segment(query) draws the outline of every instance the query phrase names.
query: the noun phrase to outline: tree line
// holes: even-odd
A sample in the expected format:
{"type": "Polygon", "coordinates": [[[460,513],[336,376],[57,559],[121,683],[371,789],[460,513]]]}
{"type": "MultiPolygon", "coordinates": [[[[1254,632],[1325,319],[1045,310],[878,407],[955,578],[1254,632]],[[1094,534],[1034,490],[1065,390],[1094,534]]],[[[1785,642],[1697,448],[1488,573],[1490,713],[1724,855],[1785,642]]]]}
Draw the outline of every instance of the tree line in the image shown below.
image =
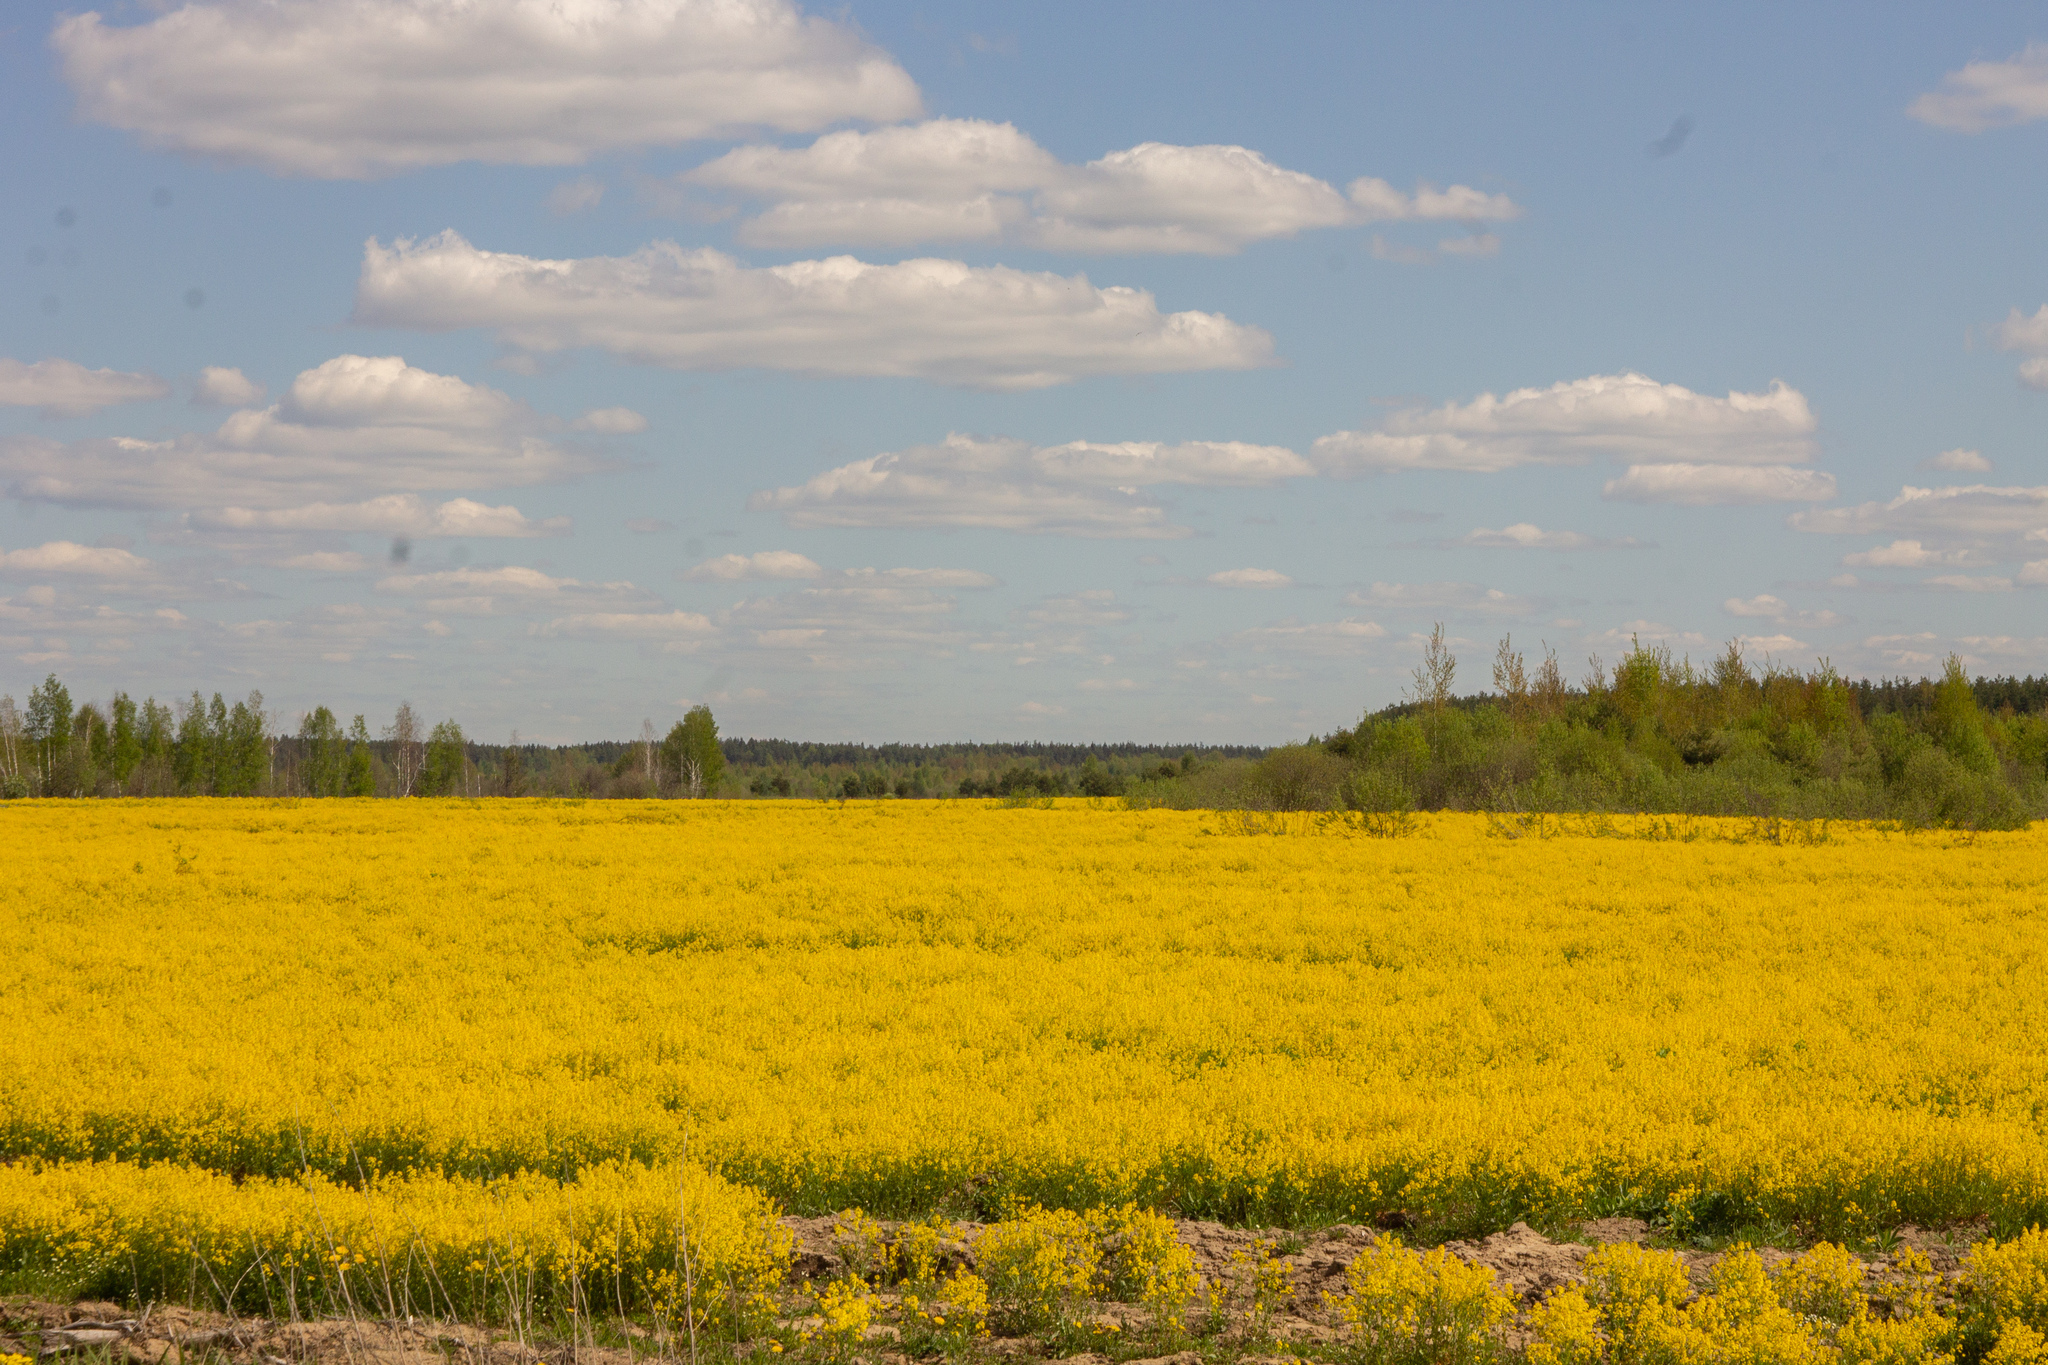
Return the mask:
{"type": "Polygon", "coordinates": [[[1579,680],[1569,681],[1553,651],[1531,660],[1504,638],[1492,658],[1491,689],[1458,692],[1459,663],[1438,626],[1402,702],[1366,714],[1356,726],[1283,747],[1017,744],[871,745],[721,738],[709,708],[694,707],[662,736],[648,720],[635,740],[557,746],[477,743],[452,718],[430,725],[407,703],[381,728],[318,706],[286,729],[256,691],[234,703],[197,693],[173,706],[126,696],[77,705],[54,674],[32,691],[24,708],[0,697],[0,795],[744,797],[834,799],[966,797],[1026,801],[1064,795],[1122,798],[1134,804],[1267,809],[1629,811],[1876,818],[1980,828],[2008,827],[2048,815],[2048,678],[1975,678],[1952,656],[1938,678],[1847,681],[1825,663],[1807,672],[1751,663],[1737,642],[1703,666],[1659,646],[1635,646],[1611,668],[1595,657],[1579,680]]]}
{"type": "Polygon", "coordinates": [[[1457,692],[1458,662],[1438,625],[1401,703],[1366,715],[1356,726],[1190,777],[1138,784],[1128,799],[1150,805],[1365,811],[1463,810],[1505,813],[1621,812],[1894,820],[1911,827],[2016,828],[2048,815],[2048,678],[1972,679],[1960,657],[1947,658],[1940,677],[1872,683],[1844,680],[1824,661],[1808,672],[1751,662],[1736,641],[1705,666],[1638,642],[1611,668],[1596,657],[1578,682],[1568,681],[1553,651],[1534,661],[1503,638],[1492,660],[1490,691],[1457,692]]]}
{"type": "MultiPolygon", "coordinates": [[[[536,746],[475,744],[453,718],[429,725],[408,701],[374,737],[364,714],[347,722],[323,704],[302,715],[295,730],[285,730],[258,690],[231,704],[218,692],[167,704],[118,692],[105,702],[74,703],[67,686],[51,673],[19,706],[12,696],[0,696],[0,798],[177,795],[347,797],[577,795],[572,762],[569,791],[553,780],[557,763],[534,762],[536,746]]],[[[725,770],[715,719],[707,706],[691,710],[658,740],[650,720],[613,777],[621,796],[706,796],[717,790],[725,770]]]]}

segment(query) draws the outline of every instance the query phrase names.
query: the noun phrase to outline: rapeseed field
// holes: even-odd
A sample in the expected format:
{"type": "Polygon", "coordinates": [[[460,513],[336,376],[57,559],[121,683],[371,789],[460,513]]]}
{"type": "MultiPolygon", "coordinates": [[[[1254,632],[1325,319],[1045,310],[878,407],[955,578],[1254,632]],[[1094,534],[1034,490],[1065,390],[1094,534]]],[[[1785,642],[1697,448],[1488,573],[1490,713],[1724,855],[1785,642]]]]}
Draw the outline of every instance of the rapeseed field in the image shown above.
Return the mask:
{"type": "Polygon", "coordinates": [[[13,981],[0,995],[0,1146],[15,1161],[165,1163],[240,1179],[572,1176],[595,1167],[699,1164],[796,1212],[990,1213],[1014,1198],[1070,1210],[1131,1203],[1233,1222],[1296,1226],[1405,1212],[1455,1232],[1628,1211],[1683,1229],[1792,1224],[1831,1237],[1984,1214],[2018,1228],[2048,1211],[2048,831],[1966,835],[1724,821],[1503,822],[1478,816],[1417,817],[1401,837],[1374,838],[1350,823],[1062,803],[1046,810],[965,803],[292,803],[173,801],[12,806],[0,939],[13,981]]]}

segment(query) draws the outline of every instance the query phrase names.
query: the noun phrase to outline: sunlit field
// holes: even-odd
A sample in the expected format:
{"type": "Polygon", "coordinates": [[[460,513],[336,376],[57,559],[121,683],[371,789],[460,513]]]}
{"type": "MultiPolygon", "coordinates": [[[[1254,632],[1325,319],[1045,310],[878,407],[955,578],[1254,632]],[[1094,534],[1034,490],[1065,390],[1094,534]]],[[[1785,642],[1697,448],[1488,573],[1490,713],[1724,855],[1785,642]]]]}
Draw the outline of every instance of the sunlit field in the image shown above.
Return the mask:
{"type": "Polygon", "coordinates": [[[573,1173],[593,1164],[698,1161],[797,1210],[990,1211],[1012,1195],[1070,1208],[1127,1201],[1228,1222],[1298,1225],[1404,1211],[1468,1230],[1626,1210],[1692,1224],[1798,1223],[1822,1232],[1995,1213],[2017,1220],[2048,1209],[2048,833],[1909,835],[1859,827],[1658,820],[1543,827],[1442,815],[1385,839],[1341,821],[1124,809],[1075,801],[1048,810],[965,803],[129,803],[13,806],[0,949],[19,968],[0,1000],[0,1130],[12,1157],[179,1163],[233,1176],[573,1173]]]}

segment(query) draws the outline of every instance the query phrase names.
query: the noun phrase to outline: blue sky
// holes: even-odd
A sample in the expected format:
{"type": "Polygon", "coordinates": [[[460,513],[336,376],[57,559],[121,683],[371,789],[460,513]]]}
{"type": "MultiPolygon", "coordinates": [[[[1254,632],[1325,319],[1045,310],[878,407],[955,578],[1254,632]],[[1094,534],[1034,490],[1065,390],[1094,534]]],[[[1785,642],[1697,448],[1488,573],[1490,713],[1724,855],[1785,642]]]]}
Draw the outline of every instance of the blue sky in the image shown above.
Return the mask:
{"type": "Polygon", "coordinates": [[[2048,216],[2048,38],[2035,7],[1293,7],[865,4],[814,13],[769,0],[210,0],[75,12],[18,3],[0,34],[0,101],[10,132],[0,184],[0,686],[18,695],[53,670],[80,696],[261,689],[286,726],[315,703],[385,717],[402,697],[485,738],[619,738],[708,700],[727,733],[821,738],[1285,741],[1398,699],[1432,622],[1444,622],[1474,688],[1502,634],[1578,674],[1639,638],[1701,661],[1734,639],[1786,666],[1919,675],[1953,650],[1987,673],[2048,668],[2048,315],[2039,226],[2048,216]]]}

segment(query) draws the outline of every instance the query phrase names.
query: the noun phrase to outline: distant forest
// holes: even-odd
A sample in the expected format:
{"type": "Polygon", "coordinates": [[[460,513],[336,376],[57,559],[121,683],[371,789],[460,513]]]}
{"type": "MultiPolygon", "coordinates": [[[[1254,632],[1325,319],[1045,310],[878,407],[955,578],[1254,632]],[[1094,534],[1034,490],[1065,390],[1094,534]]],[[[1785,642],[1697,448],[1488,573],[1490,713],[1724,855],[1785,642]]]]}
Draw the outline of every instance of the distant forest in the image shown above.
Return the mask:
{"type": "Polygon", "coordinates": [[[1532,663],[1502,640],[1486,691],[1457,691],[1458,664],[1438,631],[1402,702],[1365,715],[1356,726],[1281,747],[1200,744],[863,744],[720,737],[710,710],[697,706],[663,734],[645,722],[638,737],[567,745],[477,743],[452,718],[430,725],[407,704],[378,726],[317,707],[288,728],[256,692],[238,701],[198,693],[171,705],[121,694],[79,703],[52,674],[22,704],[0,697],[0,796],[242,795],[257,796],[525,796],[571,798],[1039,799],[1067,794],[1122,799],[1133,805],[1312,810],[1635,811],[1894,819],[1918,825],[2010,827],[2048,815],[2048,677],[1973,677],[1952,657],[1939,678],[1857,680],[1750,665],[1736,644],[1704,669],[1648,646],[1568,683],[1553,656],[1532,663]]]}

